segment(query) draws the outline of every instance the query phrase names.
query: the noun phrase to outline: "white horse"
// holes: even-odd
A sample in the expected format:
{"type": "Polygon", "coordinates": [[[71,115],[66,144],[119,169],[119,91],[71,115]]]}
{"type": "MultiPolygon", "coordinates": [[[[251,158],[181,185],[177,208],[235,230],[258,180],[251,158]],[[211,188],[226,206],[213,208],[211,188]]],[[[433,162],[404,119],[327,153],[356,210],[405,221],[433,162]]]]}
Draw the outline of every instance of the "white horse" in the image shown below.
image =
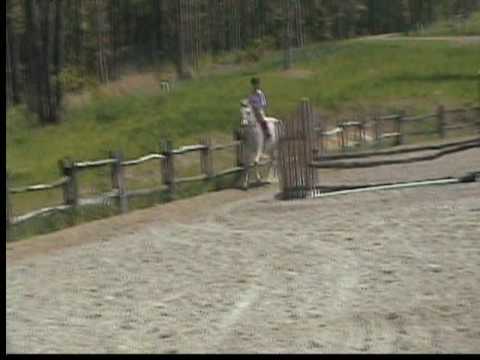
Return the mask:
{"type": "MultiPolygon", "coordinates": [[[[241,102],[241,128],[243,129],[245,150],[244,157],[244,166],[255,168],[256,181],[258,182],[261,178],[258,170],[258,166],[263,158],[267,157],[269,161],[267,176],[267,182],[273,182],[277,180],[277,173],[276,169],[277,163],[277,154],[279,138],[279,133],[278,128],[281,123],[278,119],[270,117],[265,117],[271,138],[266,139],[262,128],[258,121],[247,99],[241,102]],[[273,169],[274,174],[271,173],[273,169]]],[[[249,181],[249,171],[247,171],[243,181],[243,187],[247,189],[249,181]]]]}

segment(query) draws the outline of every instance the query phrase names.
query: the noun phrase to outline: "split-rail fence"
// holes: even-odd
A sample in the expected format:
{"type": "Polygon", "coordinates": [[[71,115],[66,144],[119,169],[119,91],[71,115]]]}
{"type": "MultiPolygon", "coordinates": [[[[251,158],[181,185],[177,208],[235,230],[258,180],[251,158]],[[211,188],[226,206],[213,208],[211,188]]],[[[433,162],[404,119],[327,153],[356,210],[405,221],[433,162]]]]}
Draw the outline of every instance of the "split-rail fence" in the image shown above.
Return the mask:
{"type": "Polygon", "coordinates": [[[162,151],[158,153],[152,153],[133,160],[125,160],[122,151],[111,152],[109,158],[92,161],[73,161],[69,159],[63,159],[58,162],[61,178],[49,184],[40,184],[23,187],[12,187],[7,171],[6,178],[6,218],[7,242],[10,237],[12,227],[37,217],[90,205],[98,205],[104,203],[106,199],[112,199],[116,204],[122,213],[127,213],[129,209],[129,199],[138,196],[148,196],[160,192],[166,192],[171,199],[175,198],[177,185],[211,180],[229,175],[237,174],[244,177],[251,167],[244,163],[245,155],[245,149],[241,129],[234,132],[234,138],[231,143],[218,145],[214,144],[210,138],[203,138],[198,145],[185,146],[175,150],[171,141],[163,141],[162,146],[162,151]],[[41,208],[18,216],[13,216],[12,205],[12,196],[33,192],[51,191],[55,189],[63,189],[63,203],[55,206],[41,208]],[[125,169],[144,164],[149,162],[157,162],[160,168],[162,186],[156,188],[133,190],[129,190],[126,185],[125,169]],[[111,184],[111,191],[94,198],[82,198],[79,191],[81,186],[79,178],[80,173],[100,168],[110,168],[111,184]],[[176,158],[192,153],[199,153],[201,174],[190,177],[178,177],[176,170],[176,158]],[[235,152],[235,166],[224,170],[215,172],[213,152],[229,149],[235,152]]]}

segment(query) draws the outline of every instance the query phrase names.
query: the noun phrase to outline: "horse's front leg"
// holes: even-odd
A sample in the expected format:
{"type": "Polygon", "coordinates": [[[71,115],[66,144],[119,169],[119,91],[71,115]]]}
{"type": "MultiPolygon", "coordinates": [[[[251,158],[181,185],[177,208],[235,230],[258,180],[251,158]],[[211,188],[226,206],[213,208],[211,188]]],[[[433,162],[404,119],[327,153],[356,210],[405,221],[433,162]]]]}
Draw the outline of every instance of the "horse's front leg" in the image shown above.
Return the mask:
{"type": "Polygon", "coordinates": [[[268,175],[267,180],[269,183],[273,183],[277,181],[278,180],[277,171],[277,158],[275,153],[273,151],[270,155],[270,161],[268,167],[268,175]]]}
{"type": "Polygon", "coordinates": [[[250,182],[250,173],[253,169],[255,178],[254,180],[254,184],[258,184],[261,180],[261,176],[259,172],[259,166],[257,162],[256,161],[253,165],[249,166],[248,167],[245,171],[243,185],[243,189],[248,190],[250,182]]]}
{"type": "Polygon", "coordinates": [[[254,166],[255,179],[255,183],[257,184],[260,183],[261,179],[261,177],[259,167],[261,160],[262,151],[259,150],[256,155],[253,166],[254,166]]]}
{"type": "Polygon", "coordinates": [[[273,152],[272,157],[272,159],[270,167],[270,181],[273,182],[277,182],[278,180],[277,168],[278,164],[277,160],[277,156],[276,152],[273,152]]]}
{"type": "Polygon", "coordinates": [[[256,183],[258,184],[262,181],[262,177],[260,173],[259,164],[257,163],[255,167],[255,169],[256,183]]]}

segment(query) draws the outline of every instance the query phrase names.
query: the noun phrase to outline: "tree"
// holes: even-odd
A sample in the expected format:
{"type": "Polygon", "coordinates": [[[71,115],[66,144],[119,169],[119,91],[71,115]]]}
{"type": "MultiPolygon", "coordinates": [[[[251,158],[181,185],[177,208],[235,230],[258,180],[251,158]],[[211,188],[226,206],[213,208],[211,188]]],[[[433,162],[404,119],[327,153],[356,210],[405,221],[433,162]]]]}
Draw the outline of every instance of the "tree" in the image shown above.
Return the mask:
{"type": "Polygon", "coordinates": [[[293,16],[294,16],[293,7],[293,0],[284,0],[285,22],[285,40],[284,49],[285,53],[284,58],[284,69],[289,70],[292,65],[292,58],[293,56],[292,51],[292,46],[293,46],[292,42],[294,21],[293,16]]]}
{"type": "Polygon", "coordinates": [[[427,24],[439,18],[465,17],[480,7],[480,0],[257,0],[6,0],[6,86],[6,98],[8,106],[23,100],[43,123],[60,122],[63,88],[59,78],[78,78],[80,83],[87,76],[96,77],[98,82],[108,82],[117,77],[124,68],[134,65],[141,69],[144,65],[167,62],[175,64],[180,78],[188,78],[199,69],[200,60],[204,53],[216,54],[226,51],[236,51],[259,45],[266,39],[273,39],[275,47],[285,51],[284,64],[286,68],[292,66],[294,49],[302,47],[306,42],[347,38],[351,36],[411,30],[422,24],[427,24]],[[76,75],[62,77],[63,73],[76,75]]]}
{"type": "Polygon", "coordinates": [[[30,39],[29,74],[28,82],[30,90],[29,93],[30,97],[28,102],[30,109],[38,115],[42,124],[59,122],[62,118],[62,102],[63,94],[60,76],[63,69],[64,59],[64,0],[50,1],[26,0],[25,4],[28,38],[30,39]]]}
{"type": "Polygon", "coordinates": [[[20,94],[17,63],[19,59],[18,54],[18,41],[14,24],[13,2],[10,0],[5,1],[6,11],[6,44],[5,42],[6,54],[6,103],[8,107],[11,104],[18,104],[20,101],[20,94]]]}

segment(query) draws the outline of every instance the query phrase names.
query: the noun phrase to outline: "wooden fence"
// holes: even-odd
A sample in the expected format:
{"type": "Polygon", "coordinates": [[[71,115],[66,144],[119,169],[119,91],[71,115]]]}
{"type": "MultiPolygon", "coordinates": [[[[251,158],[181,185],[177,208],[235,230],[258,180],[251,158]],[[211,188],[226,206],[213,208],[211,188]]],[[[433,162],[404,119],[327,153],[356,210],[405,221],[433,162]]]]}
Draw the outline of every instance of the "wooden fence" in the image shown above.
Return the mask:
{"type": "Polygon", "coordinates": [[[318,114],[314,114],[314,120],[321,124],[314,129],[317,133],[319,145],[313,150],[317,153],[325,154],[329,151],[324,144],[326,140],[335,138],[338,151],[343,153],[359,145],[367,145],[369,142],[379,146],[385,145],[390,139],[393,146],[397,146],[405,144],[408,138],[414,136],[437,135],[441,139],[445,139],[447,135],[457,131],[472,130],[480,135],[480,107],[465,108],[446,110],[443,106],[439,106],[435,113],[418,116],[407,116],[403,113],[384,116],[373,116],[372,118],[361,121],[349,121],[338,123],[335,129],[326,130],[324,121],[319,118],[318,114]],[[429,123],[434,124],[431,129],[425,130],[408,131],[406,126],[429,123]]]}
{"type": "MultiPolygon", "coordinates": [[[[240,134],[236,132],[232,143],[224,145],[214,145],[209,138],[201,139],[200,144],[174,149],[171,141],[164,141],[161,153],[153,153],[134,160],[124,160],[122,152],[112,152],[108,159],[78,162],[66,158],[58,162],[61,178],[52,183],[28,186],[21,188],[11,188],[7,172],[6,187],[6,227],[8,240],[11,227],[36,217],[59,211],[78,208],[86,205],[99,204],[106,198],[114,200],[122,213],[128,212],[129,199],[136,196],[146,196],[165,190],[172,199],[177,191],[177,185],[208,180],[232,174],[244,174],[251,169],[244,162],[244,146],[240,134]],[[47,191],[54,189],[63,189],[63,203],[57,206],[43,208],[18,216],[13,216],[11,196],[17,194],[47,191]],[[159,188],[129,190],[126,185],[124,169],[154,161],[158,162],[161,171],[163,187],[159,188]],[[91,199],[80,198],[79,173],[98,168],[110,168],[112,191],[102,194],[99,198],[91,199]],[[201,174],[190,177],[176,177],[176,158],[183,155],[196,152],[200,153],[200,162],[201,174]],[[213,152],[226,149],[234,149],[236,156],[236,166],[215,173],[213,162],[213,152]]],[[[346,153],[350,144],[367,144],[367,133],[373,134],[373,145],[382,145],[389,139],[393,139],[393,145],[403,145],[408,136],[435,134],[443,140],[450,132],[468,129],[480,135],[480,107],[446,110],[441,105],[434,114],[410,117],[400,114],[378,117],[369,120],[344,122],[337,124],[337,128],[328,130],[324,126],[325,122],[315,113],[308,100],[303,100],[295,120],[284,122],[281,131],[279,155],[279,164],[280,186],[285,197],[304,197],[318,186],[318,175],[315,170],[321,168],[342,168],[369,167],[389,164],[404,163],[404,160],[353,162],[345,163],[347,159],[362,158],[381,155],[392,155],[396,151],[367,153],[346,153]],[[413,123],[418,124],[427,121],[434,121],[436,125],[433,130],[410,132],[405,131],[406,125],[413,123]],[[325,144],[328,139],[335,139],[338,154],[328,154],[325,144]]],[[[407,152],[431,150],[442,150],[438,153],[412,159],[414,161],[430,160],[451,152],[478,146],[478,137],[469,142],[448,144],[443,148],[424,147],[407,150],[407,152]]]]}
{"type": "Polygon", "coordinates": [[[435,113],[421,116],[407,116],[403,113],[385,116],[375,116],[370,119],[337,123],[337,128],[327,130],[324,119],[314,111],[308,99],[303,99],[295,117],[285,122],[282,129],[279,152],[280,158],[280,186],[284,198],[305,198],[318,193],[322,187],[319,181],[318,169],[352,169],[391,165],[433,160],[446,155],[480,146],[480,107],[447,110],[440,105],[435,113]],[[410,146],[405,145],[409,136],[426,136],[437,136],[443,143],[432,145],[410,146]],[[460,141],[446,142],[446,138],[460,130],[471,137],[460,141]],[[369,145],[377,150],[347,153],[352,144],[357,145],[369,145]],[[390,158],[389,156],[423,151],[422,155],[400,158],[390,158]],[[332,154],[326,146],[327,141],[336,143],[336,151],[332,154]],[[378,150],[378,148],[389,144],[395,149],[378,150]],[[426,122],[430,122],[430,126],[420,127],[426,122]],[[406,129],[413,124],[413,132],[406,129]],[[376,156],[384,159],[369,159],[376,156]]]}
{"type": "Polygon", "coordinates": [[[121,151],[111,152],[109,158],[100,160],[79,162],[68,159],[63,159],[58,162],[61,178],[49,184],[41,184],[18,188],[11,187],[7,172],[6,179],[6,217],[7,239],[8,241],[11,227],[36,217],[55,212],[78,208],[85,205],[100,204],[106,198],[113,199],[122,213],[128,212],[129,197],[150,195],[160,191],[166,191],[170,198],[174,198],[177,190],[177,185],[210,180],[228,175],[237,174],[244,176],[250,169],[249,165],[244,165],[245,153],[244,145],[240,131],[235,131],[234,136],[234,141],[228,144],[220,145],[214,145],[209,138],[201,139],[200,144],[174,149],[172,141],[164,141],[161,153],[152,153],[137,159],[125,160],[121,151]],[[16,217],[12,215],[12,195],[34,192],[50,191],[54,189],[63,189],[63,203],[57,206],[42,208],[16,217]],[[160,188],[143,189],[130,191],[127,188],[125,178],[125,169],[147,163],[148,162],[158,162],[161,172],[162,184],[160,188]],[[99,197],[94,199],[81,198],[80,193],[79,174],[86,171],[100,168],[110,168],[111,182],[112,191],[103,194],[99,197]],[[190,177],[177,177],[175,169],[176,158],[189,153],[200,153],[201,174],[190,177]],[[232,148],[235,152],[236,166],[215,173],[213,157],[214,152],[232,148]]]}

